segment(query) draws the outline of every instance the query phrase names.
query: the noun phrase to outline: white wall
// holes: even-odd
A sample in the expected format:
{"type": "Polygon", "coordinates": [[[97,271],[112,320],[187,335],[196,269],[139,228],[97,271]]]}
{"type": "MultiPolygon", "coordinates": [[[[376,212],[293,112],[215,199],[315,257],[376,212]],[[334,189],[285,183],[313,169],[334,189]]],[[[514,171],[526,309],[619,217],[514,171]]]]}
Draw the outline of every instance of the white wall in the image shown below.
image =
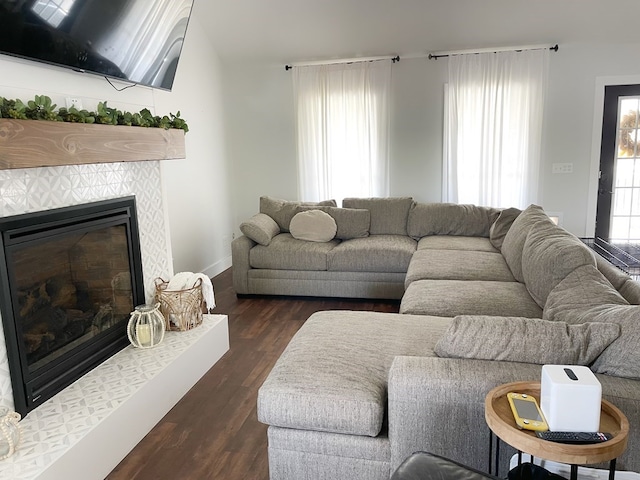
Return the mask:
{"type": "Polygon", "coordinates": [[[291,73],[286,72],[283,65],[224,64],[223,89],[225,96],[225,119],[227,126],[227,146],[233,189],[233,224],[237,230],[241,222],[258,211],[259,197],[265,195],[292,200],[297,198],[297,177],[291,73]]]}
{"type": "Polygon", "coordinates": [[[134,112],[146,107],[159,115],[181,112],[191,128],[186,137],[187,159],[162,162],[165,207],[171,232],[174,271],[203,271],[210,275],[215,275],[230,265],[230,238],[232,229],[229,214],[231,208],[228,192],[222,120],[221,90],[219,77],[220,67],[217,57],[195,14],[190,23],[173,90],[169,92],[138,86],[117,92],[101,77],[33,63],[4,56],[0,57],[0,96],[30,100],[37,94],[49,95],[59,106],[65,105],[65,97],[70,96],[82,99],[84,108],[94,109],[99,101],[107,101],[110,106],[134,112]]]}
{"type": "Polygon", "coordinates": [[[158,112],[180,112],[190,125],[186,139],[187,161],[168,161],[162,163],[163,175],[168,208],[175,271],[202,271],[213,277],[230,266],[232,225],[231,220],[231,204],[224,135],[222,90],[220,74],[221,66],[200,22],[192,16],[172,92],[154,90],[155,105],[158,112]]]}
{"type": "MultiPolygon", "coordinates": [[[[551,53],[549,92],[545,117],[540,178],[540,203],[547,211],[562,213],[563,226],[577,235],[593,235],[593,225],[587,225],[588,198],[594,107],[594,91],[597,77],[611,75],[630,75],[640,73],[640,45],[561,45],[558,53],[551,53]],[[575,173],[560,175],[551,173],[552,162],[573,162],[575,173]]],[[[257,211],[259,195],[269,195],[290,199],[297,198],[296,182],[295,145],[291,76],[281,65],[248,65],[224,64],[223,81],[227,111],[229,160],[232,164],[234,223],[236,229],[240,222],[257,211]]],[[[447,77],[447,59],[429,60],[425,58],[406,58],[393,66],[390,187],[391,195],[412,195],[417,201],[436,202],[441,200],[443,87],[447,77]]]]}
{"type": "Polygon", "coordinates": [[[541,178],[542,186],[542,201],[546,211],[563,212],[563,226],[577,235],[593,236],[595,224],[587,221],[587,214],[590,208],[589,187],[597,182],[596,172],[590,177],[592,147],[594,136],[599,150],[601,131],[593,132],[596,79],[606,76],[640,75],[640,44],[632,45],[562,45],[558,53],[551,55],[549,95],[545,117],[541,178]],[[551,174],[552,163],[572,162],[573,174],[551,174]]]}

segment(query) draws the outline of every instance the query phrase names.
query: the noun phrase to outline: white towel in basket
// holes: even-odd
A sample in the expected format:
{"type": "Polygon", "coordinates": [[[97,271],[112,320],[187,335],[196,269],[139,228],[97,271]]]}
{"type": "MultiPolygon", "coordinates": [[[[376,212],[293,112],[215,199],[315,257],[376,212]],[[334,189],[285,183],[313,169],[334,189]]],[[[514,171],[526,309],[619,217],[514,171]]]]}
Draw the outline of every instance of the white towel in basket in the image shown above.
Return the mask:
{"type": "Polygon", "coordinates": [[[195,287],[194,286],[199,278],[202,281],[201,286],[203,298],[208,310],[212,310],[216,306],[214,292],[210,278],[203,273],[181,272],[175,275],[169,282],[166,289],[168,291],[182,290],[195,287]]]}

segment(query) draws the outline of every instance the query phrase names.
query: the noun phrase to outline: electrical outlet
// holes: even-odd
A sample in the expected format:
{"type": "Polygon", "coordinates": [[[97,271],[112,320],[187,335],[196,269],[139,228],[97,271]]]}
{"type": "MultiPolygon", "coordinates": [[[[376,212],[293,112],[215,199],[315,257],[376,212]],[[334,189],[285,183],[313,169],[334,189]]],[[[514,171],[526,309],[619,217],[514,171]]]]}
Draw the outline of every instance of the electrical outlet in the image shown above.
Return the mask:
{"type": "Polygon", "coordinates": [[[552,168],[552,173],[555,174],[568,174],[573,173],[573,163],[553,163],[552,168]]]}
{"type": "Polygon", "coordinates": [[[81,99],[77,97],[66,97],[66,105],[68,109],[73,107],[77,109],[78,110],[82,110],[83,108],[81,99]]]}

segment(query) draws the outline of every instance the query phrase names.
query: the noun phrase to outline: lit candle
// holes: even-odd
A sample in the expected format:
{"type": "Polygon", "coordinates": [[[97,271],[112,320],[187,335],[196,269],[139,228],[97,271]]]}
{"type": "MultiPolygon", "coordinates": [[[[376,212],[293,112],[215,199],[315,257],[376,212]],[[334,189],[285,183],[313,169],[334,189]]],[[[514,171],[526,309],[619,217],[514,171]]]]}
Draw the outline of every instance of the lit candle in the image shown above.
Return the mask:
{"type": "Polygon", "coordinates": [[[149,324],[138,324],[136,327],[136,334],[138,342],[143,346],[148,346],[151,342],[151,329],[149,324]]]}

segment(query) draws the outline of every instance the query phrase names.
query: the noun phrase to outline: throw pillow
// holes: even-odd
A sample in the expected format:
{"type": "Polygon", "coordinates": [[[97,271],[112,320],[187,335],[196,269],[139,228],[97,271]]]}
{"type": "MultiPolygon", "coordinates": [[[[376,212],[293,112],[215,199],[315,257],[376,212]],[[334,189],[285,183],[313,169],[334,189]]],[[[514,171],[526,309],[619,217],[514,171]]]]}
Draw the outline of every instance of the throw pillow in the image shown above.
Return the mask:
{"type": "Polygon", "coordinates": [[[355,238],[369,237],[370,217],[370,210],[362,209],[343,208],[326,206],[298,206],[297,211],[319,210],[329,214],[335,220],[337,227],[336,238],[343,240],[355,238]]]}
{"type": "Polygon", "coordinates": [[[579,325],[569,325],[563,322],[553,322],[544,320],[518,317],[470,316],[457,316],[436,345],[434,352],[441,357],[506,361],[540,364],[590,365],[602,351],[620,336],[620,327],[611,323],[587,323],[579,325]]]}
{"type": "Polygon", "coordinates": [[[267,214],[276,221],[282,232],[289,232],[289,225],[291,220],[296,213],[296,208],[300,205],[310,205],[314,206],[318,205],[329,206],[337,206],[335,200],[329,200],[318,202],[304,202],[281,200],[266,196],[260,197],[260,207],[259,212],[267,214]]]}
{"type": "Polygon", "coordinates": [[[522,211],[516,208],[508,208],[501,211],[498,217],[490,227],[489,236],[490,241],[495,248],[501,250],[504,239],[507,233],[515,220],[522,211]]]}
{"type": "Polygon", "coordinates": [[[333,239],[336,235],[337,227],[335,220],[328,214],[319,210],[312,210],[298,213],[292,218],[290,224],[290,232],[295,239],[316,242],[327,242],[333,239]]]}
{"type": "Polygon", "coordinates": [[[611,305],[606,307],[600,307],[595,314],[589,317],[589,321],[602,322],[609,322],[620,326],[620,336],[604,350],[602,354],[597,358],[592,367],[593,372],[640,380],[640,305],[611,305]]]}
{"type": "Polygon", "coordinates": [[[342,207],[346,208],[361,209],[367,209],[370,213],[370,226],[369,231],[371,235],[386,234],[407,235],[407,221],[409,212],[414,200],[410,197],[382,197],[380,198],[345,198],[342,202],[342,207]]]}
{"type": "Polygon", "coordinates": [[[262,213],[258,213],[240,225],[240,229],[243,234],[260,245],[268,246],[274,236],[280,233],[280,228],[276,222],[272,218],[267,215],[262,213]]]}

